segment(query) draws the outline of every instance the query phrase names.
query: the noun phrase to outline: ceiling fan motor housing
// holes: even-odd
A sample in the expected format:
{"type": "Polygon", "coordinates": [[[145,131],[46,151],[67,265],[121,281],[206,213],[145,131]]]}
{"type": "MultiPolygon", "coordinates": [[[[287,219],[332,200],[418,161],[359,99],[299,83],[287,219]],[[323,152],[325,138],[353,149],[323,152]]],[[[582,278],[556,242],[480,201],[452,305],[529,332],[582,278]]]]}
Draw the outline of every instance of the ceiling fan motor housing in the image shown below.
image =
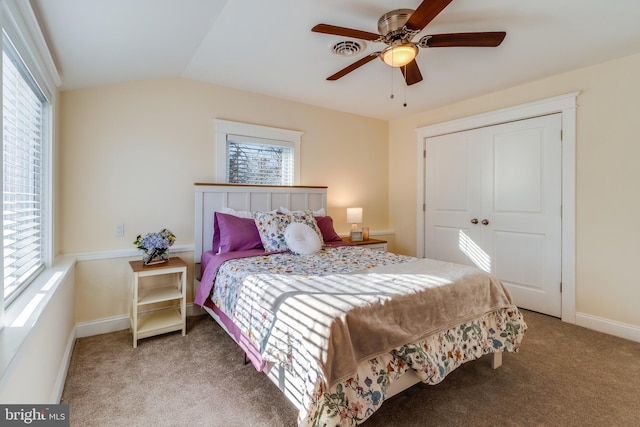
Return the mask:
{"type": "Polygon", "coordinates": [[[379,33],[391,42],[394,41],[394,36],[401,38],[405,35],[404,27],[407,21],[413,13],[414,9],[398,9],[386,13],[379,18],[378,25],[378,29],[379,33]]]}

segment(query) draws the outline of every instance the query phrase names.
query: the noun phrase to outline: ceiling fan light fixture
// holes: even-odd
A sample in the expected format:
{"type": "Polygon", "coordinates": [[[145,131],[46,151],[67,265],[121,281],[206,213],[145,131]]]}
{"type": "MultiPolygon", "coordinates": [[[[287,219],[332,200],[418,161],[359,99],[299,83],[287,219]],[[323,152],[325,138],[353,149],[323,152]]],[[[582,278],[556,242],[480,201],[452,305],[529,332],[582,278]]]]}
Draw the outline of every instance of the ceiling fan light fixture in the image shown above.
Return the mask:
{"type": "Polygon", "coordinates": [[[418,53],[418,47],[413,43],[402,43],[390,46],[383,51],[380,56],[383,61],[390,66],[395,67],[402,67],[414,60],[418,53]]]}

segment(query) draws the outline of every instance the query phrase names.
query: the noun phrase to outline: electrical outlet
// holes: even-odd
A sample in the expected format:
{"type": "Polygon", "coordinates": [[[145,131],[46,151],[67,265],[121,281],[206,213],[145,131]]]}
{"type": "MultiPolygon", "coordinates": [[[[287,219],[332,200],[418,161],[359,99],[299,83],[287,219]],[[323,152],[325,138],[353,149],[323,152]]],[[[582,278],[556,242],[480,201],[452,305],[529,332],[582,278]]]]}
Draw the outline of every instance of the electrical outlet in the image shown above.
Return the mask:
{"type": "Polygon", "coordinates": [[[123,237],[124,235],[124,224],[120,223],[121,224],[115,224],[114,229],[114,236],[119,237],[123,237]]]}

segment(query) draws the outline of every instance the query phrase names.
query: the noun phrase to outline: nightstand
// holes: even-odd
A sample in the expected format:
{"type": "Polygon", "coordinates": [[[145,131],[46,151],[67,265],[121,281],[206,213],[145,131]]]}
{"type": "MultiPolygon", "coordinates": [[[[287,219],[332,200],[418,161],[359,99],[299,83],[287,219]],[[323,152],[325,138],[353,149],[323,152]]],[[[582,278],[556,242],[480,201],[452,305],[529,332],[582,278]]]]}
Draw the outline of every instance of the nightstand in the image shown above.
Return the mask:
{"type": "Polygon", "coordinates": [[[139,339],[182,329],[182,335],[186,335],[186,287],[187,263],[178,257],[172,257],[165,263],[147,266],[141,261],[129,261],[132,272],[132,301],[130,318],[133,335],[133,347],[136,348],[139,339]],[[157,303],[174,301],[171,306],[139,313],[144,306],[157,303]],[[147,283],[147,278],[156,276],[167,276],[159,278],[154,278],[153,283],[147,283]]]}
{"type": "Polygon", "coordinates": [[[350,243],[357,246],[364,246],[368,248],[387,252],[387,241],[383,240],[373,239],[364,240],[362,241],[352,242],[349,237],[344,237],[341,239],[345,242],[350,243]]]}

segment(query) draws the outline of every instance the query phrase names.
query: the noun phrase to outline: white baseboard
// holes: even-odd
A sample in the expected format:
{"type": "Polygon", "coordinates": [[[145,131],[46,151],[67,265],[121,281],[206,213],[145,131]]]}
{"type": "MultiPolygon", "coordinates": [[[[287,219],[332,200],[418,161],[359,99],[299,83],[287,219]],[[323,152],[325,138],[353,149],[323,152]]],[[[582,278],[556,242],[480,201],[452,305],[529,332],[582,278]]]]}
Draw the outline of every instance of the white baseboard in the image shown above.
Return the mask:
{"type": "Polygon", "coordinates": [[[576,324],[583,327],[619,337],[640,343],[640,327],[599,317],[598,317],[583,313],[576,313],[576,324]]]}
{"type": "Polygon", "coordinates": [[[76,338],[76,331],[73,327],[68,339],[63,358],[52,392],[50,402],[57,403],[61,400],[67,375],[71,360],[76,338]]]}
{"type": "MultiPolygon", "coordinates": [[[[131,328],[130,327],[130,318],[128,314],[86,322],[76,323],[76,337],[79,338],[114,332],[131,328]]],[[[187,316],[194,316],[205,314],[204,310],[191,303],[186,305],[186,312],[187,316]]]]}
{"type": "Polygon", "coordinates": [[[76,337],[80,338],[114,332],[130,328],[130,319],[128,314],[127,314],[86,322],[76,323],[76,337]]]}

